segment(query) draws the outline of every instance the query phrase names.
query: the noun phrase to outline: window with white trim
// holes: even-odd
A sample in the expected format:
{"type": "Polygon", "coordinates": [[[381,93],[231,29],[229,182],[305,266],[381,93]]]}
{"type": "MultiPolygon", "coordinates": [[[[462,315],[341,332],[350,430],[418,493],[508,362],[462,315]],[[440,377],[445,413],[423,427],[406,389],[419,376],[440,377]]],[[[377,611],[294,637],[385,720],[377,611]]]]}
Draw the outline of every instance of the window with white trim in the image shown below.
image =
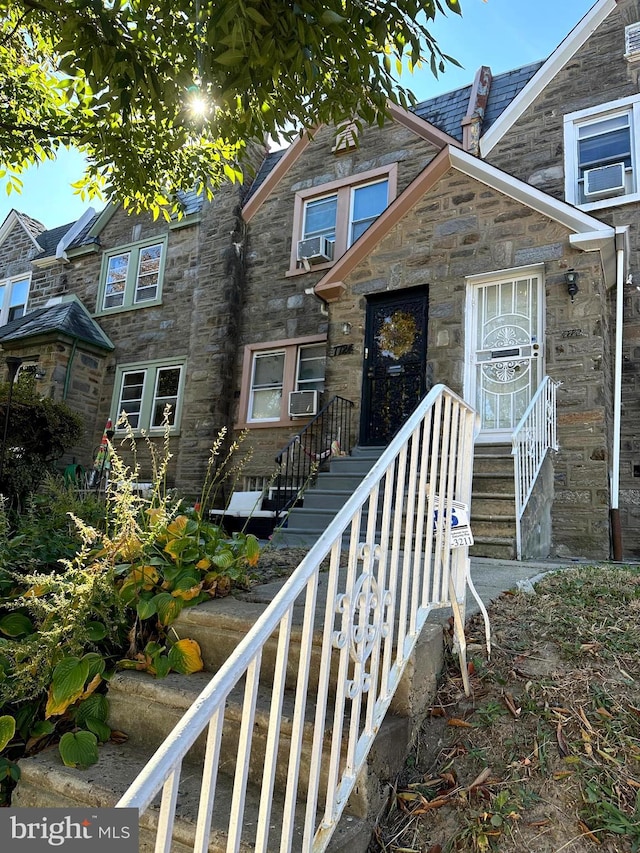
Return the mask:
{"type": "Polygon", "coordinates": [[[98,311],[112,311],[158,304],[161,300],[161,291],[166,245],[163,240],[140,243],[108,253],[104,256],[99,299],[98,311]]]}
{"type": "Polygon", "coordinates": [[[589,210],[640,200],[640,188],[637,174],[639,166],[637,133],[640,117],[640,97],[634,96],[611,103],[603,107],[591,108],[567,115],[564,120],[565,160],[565,196],[567,201],[589,210]]]}
{"type": "Polygon", "coordinates": [[[295,341],[285,341],[269,344],[251,345],[245,348],[245,359],[240,419],[249,424],[272,424],[280,422],[289,422],[288,407],[290,391],[305,390],[323,392],[324,386],[326,359],[326,341],[315,338],[295,341]]]}
{"type": "Polygon", "coordinates": [[[397,165],[393,163],[391,167],[385,167],[296,193],[295,199],[293,239],[289,274],[304,271],[312,265],[316,268],[330,265],[342,255],[366,230],[388,206],[395,196],[396,188],[397,165]]]}
{"type": "Polygon", "coordinates": [[[118,366],[114,390],[114,403],[117,422],[124,413],[131,428],[135,431],[163,432],[166,424],[173,432],[179,427],[185,371],[185,363],[175,360],[165,360],[149,363],[118,366]]]}
{"type": "Polygon", "coordinates": [[[23,316],[26,312],[31,276],[27,274],[0,281],[0,325],[4,325],[23,316]]]}

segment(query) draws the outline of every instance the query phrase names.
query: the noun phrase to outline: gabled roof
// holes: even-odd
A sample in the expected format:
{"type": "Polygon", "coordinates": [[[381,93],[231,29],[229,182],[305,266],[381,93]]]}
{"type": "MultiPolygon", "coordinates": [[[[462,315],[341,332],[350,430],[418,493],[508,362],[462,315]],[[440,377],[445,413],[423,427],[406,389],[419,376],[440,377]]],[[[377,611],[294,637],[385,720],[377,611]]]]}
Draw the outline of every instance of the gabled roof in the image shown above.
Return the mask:
{"type": "Polygon", "coordinates": [[[17,223],[24,231],[31,241],[35,249],[41,252],[41,246],[38,241],[39,236],[46,230],[44,225],[36,220],[14,209],[12,209],[0,226],[0,246],[11,232],[17,223]]]}
{"type": "Polygon", "coordinates": [[[499,117],[482,136],[480,142],[480,153],[484,158],[490,152],[556,75],[582,46],[592,34],[617,6],[617,0],[598,0],[590,10],[542,65],[516,97],[512,100],[499,117]]]}
{"type": "MultiPolygon", "coordinates": [[[[259,183],[254,182],[242,211],[245,221],[249,222],[275,187],[313,141],[314,134],[318,132],[320,126],[302,134],[286,149],[276,157],[268,155],[258,173],[261,179],[259,183]]],[[[395,104],[389,103],[388,107],[391,118],[433,144],[439,149],[450,144],[456,145],[459,141],[414,113],[406,110],[395,104]]]]}
{"type": "Polygon", "coordinates": [[[20,318],[0,327],[0,343],[14,342],[46,334],[59,333],[109,351],[115,348],[107,336],[92,318],[79,300],[74,299],[45,307],[29,313],[20,318]]]}
{"type": "Polygon", "coordinates": [[[451,168],[479,181],[501,193],[558,222],[581,237],[571,243],[582,250],[597,250],[602,252],[606,278],[610,282],[615,276],[615,259],[614,254],[615,230],[609,226],[568,204],[556,199],[457,147],[449,146],[440,152],[414,181],[389,206],[323,277],[315,286],[315,293],[327,301],[338,299],[344,290],[343,280],[361,260],[367,257],[393,227],[440,179],[451,168]]]}

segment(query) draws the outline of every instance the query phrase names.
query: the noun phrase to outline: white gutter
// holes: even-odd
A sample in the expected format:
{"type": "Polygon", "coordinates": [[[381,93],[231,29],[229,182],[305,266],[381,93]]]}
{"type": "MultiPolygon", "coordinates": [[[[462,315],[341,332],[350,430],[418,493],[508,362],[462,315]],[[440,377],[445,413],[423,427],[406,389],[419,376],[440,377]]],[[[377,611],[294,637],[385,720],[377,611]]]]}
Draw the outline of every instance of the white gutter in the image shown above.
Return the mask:
{"type": "Polygon", "coordinates": [[[68,261],[66,250],[72,242],[81,232],[95,215],[95,210],[89,207],[82,215],[69,229],[64,235],[59,242],[56,249],[56,260],[68,261]]]}

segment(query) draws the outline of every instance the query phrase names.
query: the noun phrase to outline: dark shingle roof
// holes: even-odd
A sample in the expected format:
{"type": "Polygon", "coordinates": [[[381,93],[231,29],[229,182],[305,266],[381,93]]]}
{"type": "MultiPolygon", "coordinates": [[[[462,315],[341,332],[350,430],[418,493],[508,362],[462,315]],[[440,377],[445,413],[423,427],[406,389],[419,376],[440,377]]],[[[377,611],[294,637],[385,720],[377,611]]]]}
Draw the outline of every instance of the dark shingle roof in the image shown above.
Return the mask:
{"type": "Polygon", "coordinates": [[[77,299],[38,309],[29,313],[20,318],[0,327],[0,342],[17,341],[48,333],[57,332],[76,338],[106,350],[113,350],[114,346],[99,326],[90,316],[82,304],[77,299]]]}
{"type": "Polygon", "coordinates": [[[482,130],[484,133],[496,121],[506,108],[543,65],[543,61],[539,61],[495,77],[492,82],[489,99],[482,130]]]}
{"type": "Polygon", "coordinates": [[[249,199],[258,189],[283,156],[287,149],[286,148],[268,153],[262,162],[252,183],[245,197],[245,201],[249,199]]]}
{"type": "MultiPolygon", "coordinates": [[[[461,123],[467,112],[472,86],[467,86],[417,104],[412,111],[421,118],[429,122],[458,140],[462,141],[462,127],[461,123]]],[[[488,101],[482,128],[483,133],[495,122],[510,103],[534,75],[543,63],[537,62],[493,77],[491,84],[488,101]]]]}
{"type": "Polygon", "coordinates": [[[178,191],[177,196],[183,207],[183,213],[185,217],[200,212],[202,209],[204,201],[204,193],[198,194],[194,188],[188,191],[178,191]]]}
{"type": "Polygon", "coordinates": [[[72,222],[65,225],[56,227],[56,228],[42,232],[37,239],[43,251],[36,257],[41,258],[53,255],[55,255],[56,249],[59,242],[72,226],[74,223],[72,222]]]}

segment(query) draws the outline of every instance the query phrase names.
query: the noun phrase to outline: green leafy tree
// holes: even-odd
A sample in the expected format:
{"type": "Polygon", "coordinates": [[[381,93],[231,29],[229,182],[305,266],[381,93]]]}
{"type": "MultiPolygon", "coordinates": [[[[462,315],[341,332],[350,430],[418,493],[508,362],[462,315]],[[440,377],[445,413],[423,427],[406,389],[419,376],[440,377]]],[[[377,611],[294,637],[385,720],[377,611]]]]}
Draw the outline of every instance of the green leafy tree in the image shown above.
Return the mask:
{"type": "Polygon", "coordinates": [[[250,142],[294,133],[290,128],[311,127],[319,122],[338,125],[357,116],[366,123],[383,122],[388,98],[407,106],[413,97],[398,81],[403,66],[413,69],[426,61],[435,75],[449,62],[429,31],[430,22],[448,9],[460,14],[459,0],[179,0],[109,0],[11,0],[0,3],[0,171],[8,190],[20,188],[19,174],[31,163],[54,157],[58,147],[75,145],[88,156],[88,171],[76,186],[90,198],[99,192],[118,197],[131,209],[169,210],[176,190],[194,187],[209,193],[225,179],[237,180],[250,142]]]}

